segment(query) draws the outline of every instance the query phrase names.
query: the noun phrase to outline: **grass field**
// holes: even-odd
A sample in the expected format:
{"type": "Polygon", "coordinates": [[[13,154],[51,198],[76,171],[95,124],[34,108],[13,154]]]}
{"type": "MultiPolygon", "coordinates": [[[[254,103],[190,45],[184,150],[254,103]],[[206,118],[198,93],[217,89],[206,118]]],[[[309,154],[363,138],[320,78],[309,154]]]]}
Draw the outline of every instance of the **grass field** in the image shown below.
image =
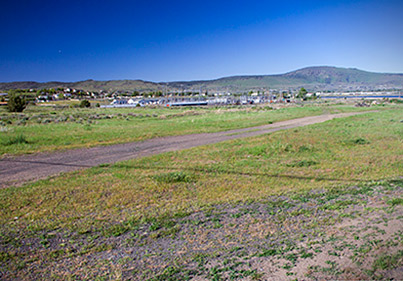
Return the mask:
{"type": "MultiPolygon", "coordinates": [[[[264,273],[255,270],[264,257],[277,255],[285,277],[300,274],[292,271],[299,259],[314,257],[315,247],[303,250],[299,244],[286,245],[297,236],[305,243],[314,241],[319,232],[333,249],[325,249],[334,256],[341,253],[340,244],[330,243],[333,236],[326,231],[345,217],[357,219],[376,211],[389,214],[388,221],[401,220],[403,154],[402,135],[403,109],[391,106],[384,110],[246,139],[237,140],[108,165],[104,165],[43,180],[16,188],[12,187],[0,190],[0,213],[1,233],[0,256],[2,263],[0,270],[6,278],[35,278],[90,279],[102,275],[107,279],[127,279],[126,273],[136,279],[165,280],[188,279],[196,275],[212,280],[229,279],[232,273],[237,278],[264,278],[264,273]],[[181,242],[199,238],[204,240],[195,248],[181,242]],[[303,224],[307,232],[300,233],[293,220],[303,224]],[[209,232],[221,234],[210,239],[202,235],[209,232]],[[225,245],[215,246],[215,239],[226,241],[225,245]],[[251,240],[250,244],[243,244],[243,234],[251,240]],[[270,240],[270,226],[277,240],[270,240]],[[276,225],[269,225],[268,217],[276,221],[276,225]],[[238,258],[233,261],[230,257],[235,251],[238,258]],[[257,212],[262,205],[266,211],[257,212]],[[372,207],[373,201],[381,204],[372,207]],[[290,232],[279,226],[290,228],[290,232]]],[[[270,111],[237,110],[223,113],[202,109],[200,115],[188,115],[185,110],[171,111],[162,110],[155,114],[180,114],[163,120],[158,117],[131,120],[107,120],[94,126],[109,128],[118,123],[133,123],[132,130],[141,124],[160,128],[168,120],[175,120],[174,125],[181,132],[209,131],[262,124],[273,121],[327,112],[353,111],[352,107],[330,107],[294,108],[270,111]],[[191,123],[198,125],[188,131],[184,128],[191,123]]],[[[365,255],[373,254],[377,243],[385,249],[401,249],[401,230],[392,233],[391,243],[387,245],[362,238],[352,251],[353,261],[362,263],[365,255]]],[[[375,260],[361,276],[375,278],[380,270],[394,270],[397,264],[401,266],[402,256],[400,250],[375,260]]],[[[328,264],[311,268],[311,277],[336,276],[342,270],[330,259],[328,264]]],[[[150,129],[149,134],[123,137],[116,141],[151,137],[156,131],[150,129]]],[[[2,153],[19,153],[25,149],[21,148],[2,153]]],[[[31,139],[28,126],[21,131],[31,139]]],[[[98,129],[92,129],[90,135],[95,138],[98,129]]],[[[48,125],[34,125],[49,130],[48,125]]],[[[82,126],[68,123],[59,126],[82,126]]],[[[39,144],[32,151],[43,149],[39,144]]],[[[59,143],[55,147],[66,147],[59,143]]],[[[383,219],[374,215],[372,219],[383,219]]]]}
{"type": "Polygon", "coordinates": [[[342,112],[367,109],[359,109],[349,106],[325,104],[321,106],[295,107],[273,110],[267,106],[252,107],[214,108],[197,108],[193,109],[175,108],[130,108],[110,109],[92,108],[88,109],[72,108],[57,110],[50,107],[31,106],[21,114],[13,114],[6,112],[3,108],[0,112],[0,155],[7,154],[11,155],[65,149],[138,141],[156,137],[220,131],[262,125],[277,121],[326,113],[342,112]]]}

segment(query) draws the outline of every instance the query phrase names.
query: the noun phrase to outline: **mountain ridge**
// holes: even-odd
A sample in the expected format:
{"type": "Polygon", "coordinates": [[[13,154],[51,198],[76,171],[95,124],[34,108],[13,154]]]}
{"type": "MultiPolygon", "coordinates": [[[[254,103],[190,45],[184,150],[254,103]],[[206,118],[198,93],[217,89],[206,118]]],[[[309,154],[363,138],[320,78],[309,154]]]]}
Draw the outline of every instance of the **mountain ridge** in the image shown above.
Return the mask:
{"type": "Polygon", "coordinates": [[[367,90],[394,89],[403,89],[403,74],[399,73],[382,73],[370,72],[354,68],[343,68],[331,66],[314,66],[299,69],[282,74],[266,75],[237,75],[208,80],[179,81],[169,82],[154,82],[137,79],[111,80],[104,80],[102,81],[90,79],[74,82],[60,82],[56,81],[44,82],[27,81],[15,82],[4,82],[0,83],[0,90],[5,91],[13,89],[31,89],[54,88],[74,88],[87,91],[124,92],[140,91],[138,92],[165,91],[224,91],[239,92],[253,90],[264,90],[273,89],[290,90],[304,87],[310,90],[367,90]]]}

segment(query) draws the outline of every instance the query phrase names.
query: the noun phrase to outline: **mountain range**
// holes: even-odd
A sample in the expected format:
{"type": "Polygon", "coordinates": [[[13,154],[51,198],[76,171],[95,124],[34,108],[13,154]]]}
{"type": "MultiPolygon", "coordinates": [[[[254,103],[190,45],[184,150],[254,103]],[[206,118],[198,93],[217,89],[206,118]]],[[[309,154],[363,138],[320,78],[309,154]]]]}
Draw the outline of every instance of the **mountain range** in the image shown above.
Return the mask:
{"type": "Polygon", "coordinates": [[[353,68],[342,68],[327,66],[315,66],[301,69],[283,74],[273,75],[263,75],[231,76],[213,80],[193,81],[163,82],[154,82],[139,80],[114,80],[104,81],[88,80],[76,82],[46,82],[42,83],[36,82],[10,82],[0,83],[0,91],[6,91],[12,89],[31,89],[54,88],[72,88],[86,91],[109,92],[130,92],[137,91],[142,92],[163,91],[192,91],[196,92],[203,91],[226,92],[242,92],[254,90],[267,90],[271,89],[284,90],[291,90],[303,87],[310,91],[343,91],[366,90],[399,89],[403,89],[403,74],[381,73],[369,72],[353,68]]]}

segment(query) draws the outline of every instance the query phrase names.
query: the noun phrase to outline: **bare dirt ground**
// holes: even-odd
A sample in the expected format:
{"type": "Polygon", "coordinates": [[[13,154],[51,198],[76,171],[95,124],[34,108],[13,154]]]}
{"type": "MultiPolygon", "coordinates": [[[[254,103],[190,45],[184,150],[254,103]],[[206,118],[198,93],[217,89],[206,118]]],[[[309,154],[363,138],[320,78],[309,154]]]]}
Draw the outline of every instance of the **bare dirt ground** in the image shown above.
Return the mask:
{"type": "Polygon", "coordinates": [[[241,129],[215,133],[196,134],[177,136],[158,138],[140,142],[129,143],[107,146],[103,146],[84,149],[77,149],[53,153],[41,153],[33,155],[29,155],[10,157],[5,157],[0,160],[0,188],[5,187],[22,184],[26,182],[37,180],[62,173],[91,167],[106,163],[112,163],[125,160],[158,154],[165,152],[185,149],[197,146],[205,145],[233,139],[249,137],[258,135],[327,121],[335,118],[344,117],[365,113],[364,111],[359,113],[348,113],[332,114],[300,118],[262,126],[241,129]]]}

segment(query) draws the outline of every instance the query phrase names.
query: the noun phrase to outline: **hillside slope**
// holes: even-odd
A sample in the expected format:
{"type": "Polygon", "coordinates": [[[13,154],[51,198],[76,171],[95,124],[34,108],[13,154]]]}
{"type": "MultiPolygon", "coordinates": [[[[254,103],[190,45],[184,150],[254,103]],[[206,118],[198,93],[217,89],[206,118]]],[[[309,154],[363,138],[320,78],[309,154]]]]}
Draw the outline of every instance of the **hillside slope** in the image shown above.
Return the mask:
{"type": "Polygon", "coordinates": [[[160,82],[160,83],[138,80],[116,80],[102,81],[88,80],[76,82],[48,82],[44,83],[32,82],[18,82],[0,83],[0,90],[3,91],[20,88],[23,89],[34,89],[64,87],[75,88],[90,91],[105,91],[109,92],[118,91],[125,92],[138,91],[142,92],[159,91],[225,91],[240,92],[252,90],[285,89],[295,89],[303,86],[309,90],[355,90],[398,89],[403,89],[403,74],[376,73],[350,68],[341,68],[325,66],[319,66],[317,67],[309,67],[278,75],[238,76],[226,77],[214,80],[194,81],[160,82]]]}

